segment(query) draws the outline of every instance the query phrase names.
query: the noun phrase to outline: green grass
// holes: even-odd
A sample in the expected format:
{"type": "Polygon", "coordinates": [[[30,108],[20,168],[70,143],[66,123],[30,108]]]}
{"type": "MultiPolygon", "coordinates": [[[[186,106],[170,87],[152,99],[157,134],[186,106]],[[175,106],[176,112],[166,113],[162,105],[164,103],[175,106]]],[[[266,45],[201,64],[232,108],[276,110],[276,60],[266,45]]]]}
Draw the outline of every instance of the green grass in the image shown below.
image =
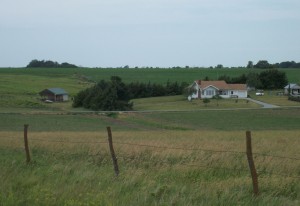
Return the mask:
{"type": "MultiPolygon", "coordinates": [[[[23,142],[12,136],[9,140],[1,139],[0,199],[1,205],[234,205],[238,202],[242,205],[298,205],[300,188],[299,179],[290,177],[299,175],[299,163],[294,165],[295,161],[264,157],[255,157],[257,169],[260,175],[259,180],[260,196],[256,198],[252,196],[252,185],[246,159],[245,154],[216,153],[197,151],[148,148],[129,145],[123,145],[115,144],[115,150],[118,157],[120,176],[115,178],[107,144],[77,144],[42,142],[29,140],[31,149],[32,163],[27,166],[24,161],[24,151],[17,146],[23,142]]],[[[123,142],[180,148],[201,148],[217,150],[227,150],[244,151],[244,134],[237,132],[192,132],[188,131],[174,132],[157,131],[150,134],[146,132],[112,132],[115,142],[123,142]]],[[[254,152],[266,153],[276,155],[293,156],[299,149],[299,136],[292,136],[300,130],[293,133],[284,131],[277,132],[254,132],[253,137],[254,152]]],[[[29,137],[36,138],[38,137],[49,141],[62,139],[57,132],[43,133],[34,133],[30,132],[29,137]]],[[[66,142],[83,140],[84,132],[70,134],[66,133],[61,134],[66,142]]],[[[88,133],[95,142],[104,133],[96,134],[88,133]]],[[[15,134],[6,133],[10,136],[15,134]]]]}
{"type": "Polygon", "coordinates": [[[257,130],[294,130],[299,129],[300,115],[300,109],[296,108],[292,109],[267,109],[263,110],[259,109],[249,110],[221,110],[209,111],[205,110],[201,111],[179,112],[166,112],[126,113],[120,114],[116,117],[109,117],[103,114],[101,115],[76,114],[78,115],[36,114],[0,114],[0,127],[1,131],[21,131],[24,124],[29,124],[32,131],[100,131],[104,130],[106,126],[111,126],[117,130],[155,130],[163,128],[171,130],[217,130],[224,131],[257,130]]]}
{"type": "Polygon", "coordinates": [[[202,111],[182,112],[164,113],[166,112],[156,113],[152,113],[138,114],[133,117],[126,117],[131,121],[137,122],[142,121],[144,125],[153,124],[159,127],[167,127],[165,126],[176,127],[185,129],[208,130],[233,131],[246,130],[278,130],[282,129],[289,130],[294,130],[299,128],[300,116],[300,109],[276,109],[270,110],[255,110],[215,111],[202,111]]]}
{"type": "Polygon", "coordinates": [[[250,92],[251,98],[261,101],[271,104],[279,106],[298,106],[299,108],[300,104],[300,103],[295,101],[292,101],[288,100],[288,96],[284,95],[277,95],[278,92],[283,92],[284,91],[280,90],[275,91],[266,91],[264,92],[264,96],[255,96],[255,92],[250,92]]]}
{"type": "Polygon", "coordinates": [[[246,100],[240,99],[239,100],[233,99],[221,99],[219,100],[211,99],[209,103],[205,104],[203,102],[201,99],[193,99],[192,101],[188,101],[186,97],[181,95],[177,96],[160,97],[136,99],[132,100],[134,106],[133,109],[139,111],[151,111],[155,110],[159,111],[193,111],[203,109],[211,109],[246,108],[259,108],[260,106],[252,102],[246,100]]]}

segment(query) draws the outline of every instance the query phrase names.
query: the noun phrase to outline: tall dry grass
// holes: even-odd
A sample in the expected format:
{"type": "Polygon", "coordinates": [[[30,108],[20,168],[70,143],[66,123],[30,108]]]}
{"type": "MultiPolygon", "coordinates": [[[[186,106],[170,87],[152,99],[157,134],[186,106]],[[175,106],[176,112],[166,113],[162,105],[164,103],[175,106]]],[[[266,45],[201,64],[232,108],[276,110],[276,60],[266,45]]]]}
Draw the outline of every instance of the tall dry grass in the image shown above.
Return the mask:
{"type": "Polygon", "coordinates": [[[173,131],[163,130],[159,131],[145,131],[127,132],[121,131],[113,132],[114,145],[120,169],[120,176],[115,179],[107,142],[107,132],[28,132],[32,160],[32,164],[26,167],[22,132],[0,132],[0,150],[6,153],[0,158],[4,166],[0,173],[2,182],[0,200],[7,205],[11,203],[17,205],[27,204],[36,205],[168,205],[233,205],[237,203],[244,205],[295,205],[299,203],[300,179],[295,177],[300,175],[300,161],[286,158],[272,157],[279,156],[295,158],[300,158],[300,131],[252,131],[252,138],[254,157],[259,176],[259,187],[261,195],[257,198],[252,198],[252,184],[245,153],[245,131],[173,131]]]}

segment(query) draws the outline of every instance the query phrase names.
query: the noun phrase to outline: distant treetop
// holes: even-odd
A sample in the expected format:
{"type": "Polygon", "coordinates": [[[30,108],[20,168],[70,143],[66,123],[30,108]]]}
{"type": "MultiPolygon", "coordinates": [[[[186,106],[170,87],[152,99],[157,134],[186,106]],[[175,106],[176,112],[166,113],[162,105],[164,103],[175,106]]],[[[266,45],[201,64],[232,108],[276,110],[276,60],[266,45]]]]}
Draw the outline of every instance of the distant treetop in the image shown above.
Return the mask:
{"type": "Polygon", "coordinates": [[[248,64],[246,68],[256,68],[263,69],[280,68],[300,68],[300,62],[291,61],[287,61],[279,63],[271,64],[266,60],[260,60],[257,62],[258,63],[254,65],[252,61],[248,61],[248,64]]]}
{"type": "Polygon", "coordinates": [[[70,64],[66,62],[59,64],[58,62],[54,62],[49,60],[45,61],[46,60],[35,60],[37,59],[33,60],[25,67],[30,68],[38,68],[36,67],[41,68],[77,68],[77,66],[73,64],[70,64]]]}

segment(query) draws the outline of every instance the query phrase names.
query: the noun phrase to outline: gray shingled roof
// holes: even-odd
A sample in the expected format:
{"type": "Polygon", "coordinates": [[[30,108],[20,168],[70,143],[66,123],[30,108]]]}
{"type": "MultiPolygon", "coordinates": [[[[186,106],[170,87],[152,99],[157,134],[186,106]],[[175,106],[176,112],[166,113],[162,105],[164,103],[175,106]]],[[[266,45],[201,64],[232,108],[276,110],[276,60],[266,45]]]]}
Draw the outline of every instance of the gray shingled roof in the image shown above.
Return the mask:
{"type": "Polygon", "coordinates": [[[292,83],[291,83],[283,88],[288,89],[290,87],[292,89],[300,89],[300,86],[296,84],[292,83]]]}
{"type": "Polygon", "coordinates": [[[64,89],[60,88],[48,88],[50,89],[46,89],[48,90],[54,94],[56,95],[67,94],[68,94],[64,89]]]}

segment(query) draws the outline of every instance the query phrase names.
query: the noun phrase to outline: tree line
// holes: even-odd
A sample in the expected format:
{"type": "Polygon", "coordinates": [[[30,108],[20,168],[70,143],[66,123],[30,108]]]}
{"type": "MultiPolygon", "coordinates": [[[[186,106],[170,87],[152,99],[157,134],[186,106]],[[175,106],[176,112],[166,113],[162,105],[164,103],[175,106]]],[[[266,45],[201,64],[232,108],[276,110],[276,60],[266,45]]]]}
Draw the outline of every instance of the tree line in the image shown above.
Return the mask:
{"type": "Polygon", "coordinates": [[[37,59],[33,60],[25,67],[30,68],[77,68],[77,66],[76,65],[65,62],[60,64],[58,62],[49,60],[45,61],[46,60],[35,60],[37,59]]]}
{"type": "Polygon", "coordinates": [[[133,104],[129,100],[137,98],[154,97],[161,96],[178,95],[182,94],[184,89],[188,86],[188,83],[182,83],[180,84],[176,82],[172,83],[168,81],[166,85],[151,83],[133,82],[126,85],[119,76],[112,76],[110,81],[101,80],[100,82],[93,86],[84,90],[80,91],[74,98],[73,103],[73,107],[83,107],[89,109],[95,110],[112,111],[121,110],[123,111],[132,110],[133,104]]]}
{"type": "Polygon", "coordinates": [[[246,67],[249,68],[257,68],[262,69],[279,68],[300,68],[300,62],[296,63],[295,61],[286,61],[279,63],[271,64],[266,60],[260,60],[255,64],[254,65],[252,61],[249,61],[246,67]]]}
{"type": "Polygon", "coordinates": [[[277,69],[268,69],[270,70],[265,70],[259,73],[251,72],[247,74],[243,74],[237,77],[231,77],[227,75],[223,75],[218,78],[218,80],[224,80],[228,83],[233,83],[247,84],[249,88],[264,89],[281,89],[288,84],[288,81],[285,72],[278,71],[277,69]]]}
{"type": "MultiPolygon", "coordinates": [[[[278,63],[272,64],[270,63],[266,60],[260,60],[255,64],[254,65],[253,61],[248,61],[246,68],[255,68],[262,69],[281,68],[300,68],[300,62],[290,61],[286,61],[278,63]]],[[[34,59],[25,67],[29,68],[33,67],[48,68],[77,68],[78,66],[66,62],[59,64],[58,62],[49,60],[40,60],[34,59]]],[[[216,65],[218,66],[212,67],[214,66],[206,67],[192,67],[188,66],[180,67],[181,66],[169,67],[172,69],[183,69],[183,68],[187,69],[192,68],[196,69],[207,68],[212,69],[217,68],[215,69],[229,68],[229,67],[225,67],[221,64],[216,65]]],[[[127,65],[123,66],[125,67],[116,67],[119,68],[129,69],[132,68],[127,65]]],[[[153,69],[155,68],[153,67],[142,67],[141,68],[149,69],[153,69]]],[[[241,67],[230,67],[232,68],[245,68],[244,66],[239,66],[241,67]]],[[[134,67],[135,69],[139,69],[139,67],[134,67]]],[[[157,69],[161,68],[159,67],[154,67],[157,69]]]]}

